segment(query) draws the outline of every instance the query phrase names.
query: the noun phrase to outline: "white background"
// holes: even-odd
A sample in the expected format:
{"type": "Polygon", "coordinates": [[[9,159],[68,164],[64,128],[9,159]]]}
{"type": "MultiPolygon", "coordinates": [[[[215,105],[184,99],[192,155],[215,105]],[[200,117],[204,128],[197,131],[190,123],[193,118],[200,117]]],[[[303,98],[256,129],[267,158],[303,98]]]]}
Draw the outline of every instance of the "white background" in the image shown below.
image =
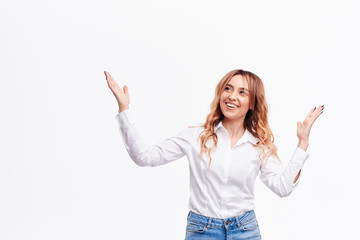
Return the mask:
{"type": "Polygon", "coordinates": [[[359,197],[357,172],[359,168],[359,80],[360,5],[356,0],[334,1],[325,0],[285,1],[184,1],[155,0],[107,1],[48,1],[2,0],[0,8],[0,239],[157,239],[184,239],[187,213],[189,175],[186,158],[155,168],[142,168],[135,165],[127,155],[114,117],[118,110],[116,101],[105,81],[103,71],[108,70],[121,85],[128,85],[131,96],[131,108],[137,120],[138,129],[149,144],[155,143],[180,131],[189,125],[205,121],[217,82],[229,71],[238,68],[254,72],[263,80],[270,109],[269,119],[282,160],[288,161],[297,145],[296,122],[303,119],[312,107],[325,103],[325,110],[313,127],[308,151],[311,155],[306,164],[298,187],[288,198],[278,198],[258,180],[256,190],[256,211],[263,239],[354,239],[358,235],[359,197]]]}

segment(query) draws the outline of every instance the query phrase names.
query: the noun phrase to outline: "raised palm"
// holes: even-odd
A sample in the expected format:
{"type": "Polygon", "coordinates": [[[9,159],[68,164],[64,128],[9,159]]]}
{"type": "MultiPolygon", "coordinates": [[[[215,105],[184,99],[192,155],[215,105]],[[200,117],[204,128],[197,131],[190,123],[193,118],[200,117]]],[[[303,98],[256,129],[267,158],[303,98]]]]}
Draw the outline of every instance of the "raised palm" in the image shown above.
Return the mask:
{"type": "Polygon", "coordinates": [[[124,86],[123,89],[121,88],[108,72],[104,71],[108,85],[110,89],[113,93],[118,103],[119,107],[119,112],[121,112],[129,108],[130,99],[127,86],[124,86]]]}
{"type": "Polygon", "coordinates": [[[300,141],[303,141],[308,142],[311,128],[316,119],[320,116],[324,108],[324,104],[320,106],[312,109],[306,117],[304,121],[302,122],[297,122],[297,135],[300,141]]]}

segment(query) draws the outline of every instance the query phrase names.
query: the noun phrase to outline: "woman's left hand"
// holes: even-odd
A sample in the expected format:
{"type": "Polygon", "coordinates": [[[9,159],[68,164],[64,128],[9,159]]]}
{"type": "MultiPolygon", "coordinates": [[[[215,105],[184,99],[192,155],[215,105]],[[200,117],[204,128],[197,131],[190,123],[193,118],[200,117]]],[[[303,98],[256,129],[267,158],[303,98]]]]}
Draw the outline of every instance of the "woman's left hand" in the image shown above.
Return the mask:
{"type": "Polygon", "coordinates": [[[297,137],[299,138],[299,142],[298,147],[302,148],[305,152],[307,148],[309,143],[309,137],[312,126],[316,119],[322,114],[325,105],[321,105],[312,109],[306,117],[304,121],[302,122],[297,122],[297,137]]]}

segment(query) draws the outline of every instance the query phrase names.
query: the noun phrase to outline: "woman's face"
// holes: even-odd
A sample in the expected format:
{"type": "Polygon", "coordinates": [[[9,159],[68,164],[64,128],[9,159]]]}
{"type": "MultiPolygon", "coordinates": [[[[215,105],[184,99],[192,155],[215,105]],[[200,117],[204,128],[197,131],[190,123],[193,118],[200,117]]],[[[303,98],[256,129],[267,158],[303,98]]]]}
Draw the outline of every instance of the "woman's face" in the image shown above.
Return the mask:
{"type": "Polygon", "coordinates": [[[247,113],[249,109],[249,90],[247,82],[241,75],[234,75],[226,85],[220,97],[220,108],[226,120],[236,121],[237,120],[244,120],[247,113]]]}

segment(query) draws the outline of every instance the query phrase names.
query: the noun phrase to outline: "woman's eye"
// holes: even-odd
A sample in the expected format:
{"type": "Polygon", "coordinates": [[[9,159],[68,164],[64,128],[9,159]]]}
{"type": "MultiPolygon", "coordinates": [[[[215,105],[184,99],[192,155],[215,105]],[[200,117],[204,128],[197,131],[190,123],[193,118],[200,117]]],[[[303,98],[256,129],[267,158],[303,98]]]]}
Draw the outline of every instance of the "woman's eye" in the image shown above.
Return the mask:
{"type": "Polygon", "coordinates": [[[230,88],[229,87],[225,87],[226,92],[227,91],[230,91],[230,88]]]}
{"type": "Polygon", "coordinates": [[[240,94],[243,95],[245,94],[245,91],[241,90],[243,91],[240,91],[240,94]]]}

